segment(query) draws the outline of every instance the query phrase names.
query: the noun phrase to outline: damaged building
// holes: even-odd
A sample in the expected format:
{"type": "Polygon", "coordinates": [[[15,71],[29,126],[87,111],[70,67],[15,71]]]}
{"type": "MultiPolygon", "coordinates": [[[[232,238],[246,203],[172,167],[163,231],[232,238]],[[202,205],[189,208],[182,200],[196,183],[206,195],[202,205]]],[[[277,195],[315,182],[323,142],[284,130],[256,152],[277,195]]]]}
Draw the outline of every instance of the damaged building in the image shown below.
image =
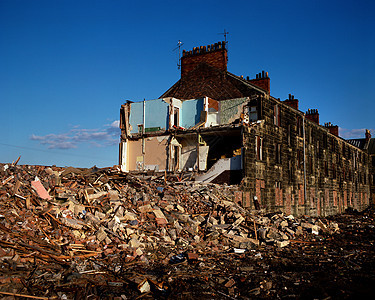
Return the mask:
{"type": "Polygon", "coordinates": [[[282,211],[288,214],[330,215],[342,212],[349,207],[362,210],[375,200],[370,188],[374,181],[372,162],[368,151],[339,137],[338,126],[327,123],[322,126],[319,122],[319,113],[317,109],[310,109],[306,112],[299,111],[299,100],[292,95],[283,101],[270,95],[270,79],[267,72],[259,72],[254,79],[235,75],[227,71],[227,46],[224,41],[184,52],[181,59],[181,79],[157,99],[138,102],[129,101],[121,106],[120,115],[121,138],[119,156],[119,163],[123,172],[142,172],[146,171],[165,172],[194,172],[196,181],[217,183],[238,184],[239,188],[234,200],[247,208],[263,208],[267,211],[282,211]]]}

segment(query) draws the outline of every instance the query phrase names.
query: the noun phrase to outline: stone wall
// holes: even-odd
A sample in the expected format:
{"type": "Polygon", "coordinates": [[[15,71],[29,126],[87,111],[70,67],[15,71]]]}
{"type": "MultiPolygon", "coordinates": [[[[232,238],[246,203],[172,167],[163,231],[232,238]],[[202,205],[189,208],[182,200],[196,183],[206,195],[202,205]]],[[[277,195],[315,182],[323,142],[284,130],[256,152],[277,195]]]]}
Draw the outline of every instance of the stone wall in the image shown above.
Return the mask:
{"type": "Polygon", "coordinates": [[[262,109],[262,121],[243,128],[244,152],[243,203],[254,208],[254,202],[247,199],[257,196],[261,206],[268,211],[281,211],[298,215],[306,214],[313,215],[330,215],[342,212],[349,207],[362,210],[369,205],[370,192],[369,157],[367,153],[351,145],[341,138],[330,133],[328,129],[306,118],[305,114],[272,97],[266,96],[259,99],[262,109]]]}

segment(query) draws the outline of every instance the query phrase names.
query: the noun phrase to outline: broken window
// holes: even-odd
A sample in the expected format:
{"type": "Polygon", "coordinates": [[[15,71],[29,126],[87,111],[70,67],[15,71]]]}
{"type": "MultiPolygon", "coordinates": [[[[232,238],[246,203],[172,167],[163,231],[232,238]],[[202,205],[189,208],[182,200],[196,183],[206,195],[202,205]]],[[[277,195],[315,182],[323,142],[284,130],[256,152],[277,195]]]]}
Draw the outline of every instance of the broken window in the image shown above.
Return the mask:
{"type": "Polygon", "coordinates": [[[281,126],[281,120],[280,107],[277,103],[274,107],[274,125],[279,126],[281,126]]]}
{"type": "Polygon", "coordinates": [[[257,160],[263,160],[263,138],[258,136],[256,136],[256,156],[257,160]]]}

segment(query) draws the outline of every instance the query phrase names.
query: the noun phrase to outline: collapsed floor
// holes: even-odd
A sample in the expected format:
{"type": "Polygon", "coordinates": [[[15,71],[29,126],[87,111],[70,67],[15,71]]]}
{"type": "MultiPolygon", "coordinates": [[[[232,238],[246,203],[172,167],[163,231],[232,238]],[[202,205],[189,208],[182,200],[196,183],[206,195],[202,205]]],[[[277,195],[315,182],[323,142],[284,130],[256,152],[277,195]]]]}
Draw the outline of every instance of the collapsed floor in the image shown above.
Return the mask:
{"type": "Polygon", "coordinates": [[[150,299],[154,298],[185,299],[272,299],[276,298],[331,299],[370,297],[375,290],[375,211],[353,212],[328,218],[294,217],[279,213],[265,214],[261,211],[246,211],[232,201],[234,191],[231,187],[212,184],[202,184],[186,181],[170,181],[162,176],[137,177],[119,172],[116,168],[98,169],[86,169],[9,165],[0,164],[0,294],[2,298],[67,299],[150,299]]]}

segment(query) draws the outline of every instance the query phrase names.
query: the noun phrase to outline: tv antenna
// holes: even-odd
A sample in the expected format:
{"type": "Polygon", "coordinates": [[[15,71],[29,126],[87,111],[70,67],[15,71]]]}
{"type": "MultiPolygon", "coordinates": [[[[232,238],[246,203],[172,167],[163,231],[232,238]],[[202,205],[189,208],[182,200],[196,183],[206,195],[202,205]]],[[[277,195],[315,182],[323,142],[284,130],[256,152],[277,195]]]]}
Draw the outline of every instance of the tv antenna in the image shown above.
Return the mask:
{"type": "Polygon", "coordinates": [[[179,40],[177,44],[177,47],[174,49],[172,50],[174,51],[178,49],[178,60],[177,65],[179,70],[181,67],[181,46],[184,44],[179,40]]]}
{"type": "Polygon", "coordinates": [[[227,35],[229,35],[229,31],[228,33],[224,28],[224,32],[222,33],[218,33],[224,35],[224,38],[226,44],[227,42],[227,35]]]}

